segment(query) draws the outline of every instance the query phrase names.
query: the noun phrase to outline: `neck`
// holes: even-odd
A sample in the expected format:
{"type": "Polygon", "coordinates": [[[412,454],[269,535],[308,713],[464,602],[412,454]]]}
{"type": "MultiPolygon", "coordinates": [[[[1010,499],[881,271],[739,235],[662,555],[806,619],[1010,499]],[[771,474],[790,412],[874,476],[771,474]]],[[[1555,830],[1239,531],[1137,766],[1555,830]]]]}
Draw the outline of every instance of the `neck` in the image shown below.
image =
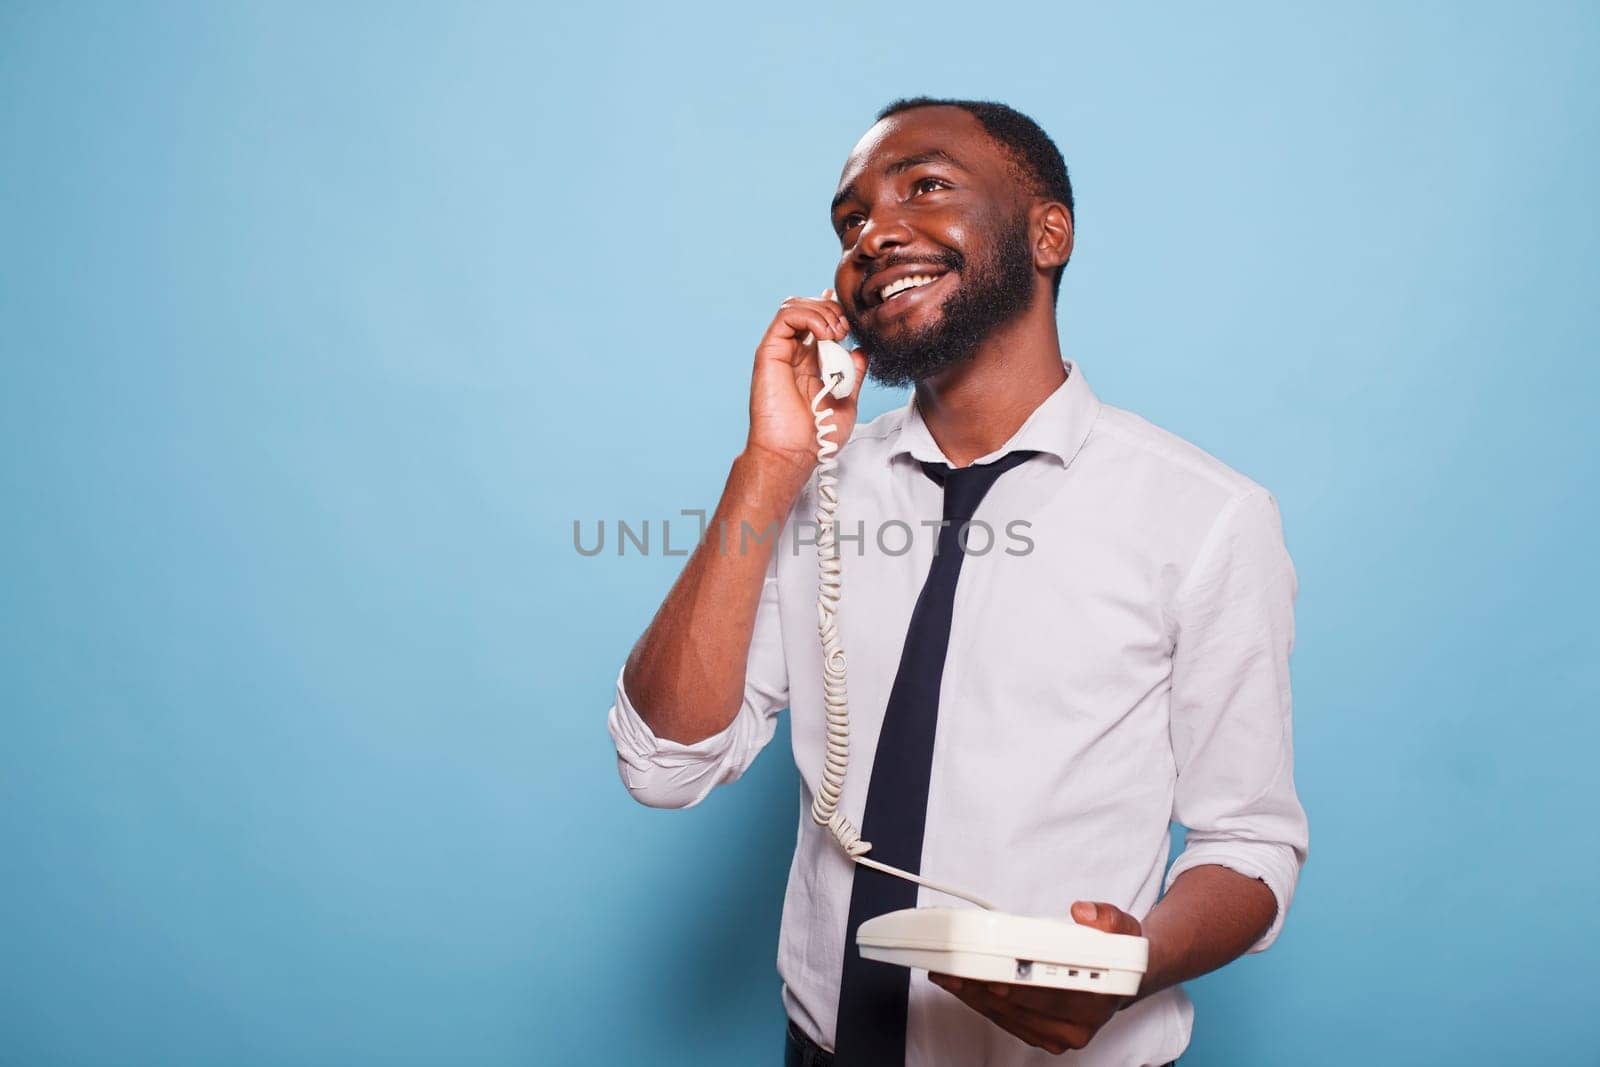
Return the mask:
{"type": "Polygon", "coordinates": [[[1027,312],[986,339],[972,359],[918,383],[915,390],[917,407],[933,439],[955,467],[963,467],[1003,446],[1038,406],[1066,381],[1052,303],[1048,299],[1036,300],[1027,312]]]}

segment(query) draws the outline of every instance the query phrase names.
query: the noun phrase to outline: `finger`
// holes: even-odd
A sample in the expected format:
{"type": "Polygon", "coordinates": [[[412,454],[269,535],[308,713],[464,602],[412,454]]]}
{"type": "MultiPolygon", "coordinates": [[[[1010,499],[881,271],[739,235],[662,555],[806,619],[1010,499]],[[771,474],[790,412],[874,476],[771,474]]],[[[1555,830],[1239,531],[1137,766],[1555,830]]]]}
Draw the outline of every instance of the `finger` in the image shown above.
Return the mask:
{"type": "Polygon", "coordinates": [[[1071,906],[1071,917],[1080,924],[1111,933],[1138,935],[1142,934],[1142,925],[1130,915],[1110,903],[1078,901],[1071,906]]]}
{"type": "Polygon", "coordinates": [[[1021,1039],[1056,1054],[1072,1049],[1084,1048],[1098,1030],[1100,1023],[1091,1025],[1041,1012],[1037,1012],[1008,1001],[997,999],[989,1002],[987,1008],[978,1009],[995,1023],[1021,1039]]]}
{"type": "MultiPolygon", "coordinates": [[[[837,317],[844,326],[845,333],[848,333],[848,324],[844,317],[842,306],[839,302],[834,289],[830,287],[823,290],[820,298],[837,317]]],[[[845,334],[841,334],[836,340],[841,339],[845,334]]]]}
{"type": "Polygon", "coordinates": [[[838,321],[815,303],[794,303],[784,302],[767,331],[767,339],[784,342],[799,340],[803,334],[809,332],[815,337],[825,337],[836,340],[838,335],[838,321]]]}
{"type": "Polygon", "coordinates": [[[833,340],[841,340],[849,333],[849,326],[840,306],[835,302],[809,298],[791,297],[781,305],[779,317],[783,317],[785,312],[794,309],[808,309],[822,315],[828,325],[820,332],[812,330],[815,335],[833,340]]]}
{"type": "Polygon", "coordinates": [[[984,983],[989,993],[1019,1009],[1035,1012],[1054,1019],[1074,1019],[1094,1016],[1101,1008],[1091,1002],[1102,998],[1095,995],[1047,987],[1038,987],[999,982],[984,983]]]}
{"type": "Polygon", "coordinates": [[[965,981],[955,992],[957,997],[970,1008],[1024,1041],[1058,1054],[1068,1049],[1084,1047],[1102,1022],[1089,1026],[1056,1014],[1034,1011],[1013,1001],[1014,989],[1006,984],[965,981]]]}
{"type": "Polygon", "coordinates": [[[1055,1052],[1063,1051],[1044,1035],[1033,1031],[1025,1025],[1013,1019],[1009,1005],[998,999],[980,983],[940,977],[935,983],[950,991],[967,1007],[1028,1044],[1055,1052]]]}
{"type": "Polygon", "coordinates": [[[836,298],[828,297],[805,297],[793,296],[785,299],[779,307],[804,306],[816,307],[843,320],[843,307],[836,298]]]}
{"type": "Polygon", "coordinates": [[[1014,1007],[1007,1018],[1014,1032],[1023,1031],[1034,1036],[1046,1048],[1054,1054],[1085,1047],[1099,1027],[1091,1027],[1014,1007]]]}
{"type": "Polygon", "coordinates": [[[1125,998],[1119,996],[1039,987],[1015,986],[1006,999],[1019,1007],[1056,1018],[1073,1020],[1098,1026],[1109,1020],[1124,1003],[1125,998]]]}
{"type": "Polygon", "coordinates": [[[1037,1025],[1038,1019],[1031,1019],[1009,999],[1004,985],[999,982],[985,982],[963,981],[950,990],[962,1003],[996,1024],[1004,1027],[1030,1043],[1042,1046],[1052,1038],[1037,1025]]]}
{"type": "Polygon", "coordinates": [[[850,332],[848,321],[844,314],[841,305],[831,299],[823,303],[823,308],[835,324],[836,331],[831,339],[841,342],[850,332]]]}

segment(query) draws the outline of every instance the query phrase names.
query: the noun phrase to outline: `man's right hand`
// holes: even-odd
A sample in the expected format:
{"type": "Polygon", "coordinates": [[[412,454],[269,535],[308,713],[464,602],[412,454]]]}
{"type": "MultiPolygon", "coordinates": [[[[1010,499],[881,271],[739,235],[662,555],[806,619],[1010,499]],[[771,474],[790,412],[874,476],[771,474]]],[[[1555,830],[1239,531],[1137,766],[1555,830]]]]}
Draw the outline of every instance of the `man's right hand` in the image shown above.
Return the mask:
{"type": "MultiPolygon", "coordinates": [[[[758,610],[771,556],[781,538],[766,533],[780,531],[817,460],[816,431],[810,402],[823,388],[814,344],[801,345],[801,334],[838,341],[848,334],[844,315],[830,290],[818,298],[791,298],[782,304],[757,349],[751,391],[749,436],[745,450],[734,460],[726,488],[706,529],[717,532],[699,545],[631,654],[623,672],[622,685],[644,722],[657,737],[689,746],[726,730],[740,711],[758,610]],[[747,541],[746,527],[758,536],[747,541]]],[[[833,412],[833,439],[841,448],[854,427],[859,385],[847,400],[824,399],[833,412]]],[[[868,357],[859,351],[851,354],[861,379],[868,357]]]]}
{"type": "MultiPolygon", "coordinates": [[[[809,331],[814,337],[840,341],[849,333],[842,309],[829,288],[818,298],[791,297],[783,302],[756,350],[750,402],[750,428],[746,450],[788,466],[800,477],[806,476],[817,463],[816,427],[811,402],[822,387],[815,344],[803,344],[800,338],[809,331]]],[[[861,384],[865,376],[867,355],[859,350],[851,352],[857,371],[857,386],[848,399],[825,397],[822,406],[833,411],[833,441],[842,448],[853,429],[861,384]]]]}

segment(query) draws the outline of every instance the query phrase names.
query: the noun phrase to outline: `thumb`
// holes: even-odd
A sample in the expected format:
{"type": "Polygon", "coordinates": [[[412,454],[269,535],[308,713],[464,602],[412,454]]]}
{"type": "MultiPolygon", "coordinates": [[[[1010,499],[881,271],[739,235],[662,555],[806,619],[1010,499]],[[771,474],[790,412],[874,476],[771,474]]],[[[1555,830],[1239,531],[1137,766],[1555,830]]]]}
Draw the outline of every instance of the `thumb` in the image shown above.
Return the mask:
{"type": "Polygon", "coordinates": [[[1108,903],[1079,901],[1072,904],[1071,915],[1076,922],[1105,932],[1123,934],[1140,935],[1142,931],[1141,924],[1129,914],[1108,903]]]}

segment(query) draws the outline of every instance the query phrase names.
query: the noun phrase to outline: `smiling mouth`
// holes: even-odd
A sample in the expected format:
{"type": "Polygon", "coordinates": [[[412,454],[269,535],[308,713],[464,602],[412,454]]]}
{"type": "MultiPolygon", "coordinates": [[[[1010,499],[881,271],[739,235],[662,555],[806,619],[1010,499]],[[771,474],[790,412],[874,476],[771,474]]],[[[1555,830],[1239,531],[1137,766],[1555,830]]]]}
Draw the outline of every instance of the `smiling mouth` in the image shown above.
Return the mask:
{"type": "Polygon", "coordinates": [[[876,314],[900,308],[906,308],[921,302],[921,291],[934,286],[946,276],[946,272],[940,272],[906,276],[880,288],[874,295],[877,299],[867,310],[868,314],[876,314]]]}
{"type": "Polygon", "coordinates": [[[937,279],[940,275],[936,273],[926,273],[903,277],[879,289],[878,294],[878,303],[885,303],[904,292],[929,284],[937,279]]]}

